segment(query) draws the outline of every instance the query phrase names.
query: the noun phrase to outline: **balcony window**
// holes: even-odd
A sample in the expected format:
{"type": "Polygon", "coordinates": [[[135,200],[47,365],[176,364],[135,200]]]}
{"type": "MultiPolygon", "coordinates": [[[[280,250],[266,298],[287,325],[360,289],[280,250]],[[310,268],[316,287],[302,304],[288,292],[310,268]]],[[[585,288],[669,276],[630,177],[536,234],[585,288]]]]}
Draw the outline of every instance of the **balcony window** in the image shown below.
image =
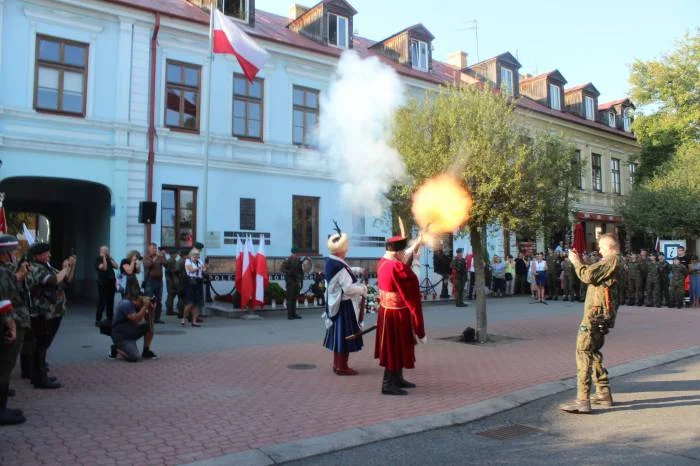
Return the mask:
{"type": "Polygon", "coordinates": [[[589,120],[595,120],[594,111],[594,99],[590,97],[586,96],[585,99],[585,118],[589,120]]]}
{"type": "Polygon", "coordinates": [[[616,122],[615,113],[613,112],[608,112],[608,123],[610,127],[615,128],[616,126],[616,122]]]}
{"type": "Polygon", "coordinates": [[[560,100],[561,95],[559,86],[552,84],[549,85],[550,95],[550,100],[551,108],[557,110],[561,110],[561,98],[560,100]]]}
{"type": "Polygon", "coordinates": [[[507,95],[512,96],[513,94],[513,72],[510,68],[501,67],[501,77],[500,75],[501,82],[501,86],[502,91],[506,93],[507,95]]]}
{"type": "Polygon", "coordinates": [[[413,68],[422,71],[428,71],[428,43],[423,41],[417,40],[411,40],[411,60],[413,68]]]}
{"type": "Polygon", "coordinates": [[[328,14],[328,39],[329,45],[344,49],[348,48],[349,39],[348,32],[348,18],[333,14],[328,14]]]}

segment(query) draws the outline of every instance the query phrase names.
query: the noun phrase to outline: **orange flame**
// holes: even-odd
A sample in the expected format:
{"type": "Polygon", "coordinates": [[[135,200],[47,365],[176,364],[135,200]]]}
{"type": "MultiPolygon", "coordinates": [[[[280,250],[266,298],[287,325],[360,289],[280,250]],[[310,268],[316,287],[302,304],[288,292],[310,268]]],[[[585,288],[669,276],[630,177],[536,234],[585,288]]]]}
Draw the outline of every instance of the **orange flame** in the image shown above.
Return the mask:
{"type": "Polygon", "coordinates": [[[443,233],[451,233],[466,223],[469,219],[473,203],[471,196],[457,179],[450,175],[444,174],[428,180],[417,190],[413,197],[412,212],[416,222],[424,232],[428,243],[433,243],[433,235],[443,233]]]}

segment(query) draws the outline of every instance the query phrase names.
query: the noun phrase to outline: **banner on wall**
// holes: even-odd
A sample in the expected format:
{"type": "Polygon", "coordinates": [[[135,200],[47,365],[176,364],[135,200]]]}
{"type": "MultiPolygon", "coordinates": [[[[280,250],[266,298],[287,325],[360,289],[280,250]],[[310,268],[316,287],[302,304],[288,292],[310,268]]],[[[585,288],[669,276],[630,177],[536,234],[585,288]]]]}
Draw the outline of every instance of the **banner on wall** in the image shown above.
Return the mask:
{"type": "Polygon", "coordinates": [[[660,252],[664,254],[667,262],[672,263],[673,259],[677,256],[679,247],[686,248],[686,240],[659,240],[659,248],[660,252]]]}

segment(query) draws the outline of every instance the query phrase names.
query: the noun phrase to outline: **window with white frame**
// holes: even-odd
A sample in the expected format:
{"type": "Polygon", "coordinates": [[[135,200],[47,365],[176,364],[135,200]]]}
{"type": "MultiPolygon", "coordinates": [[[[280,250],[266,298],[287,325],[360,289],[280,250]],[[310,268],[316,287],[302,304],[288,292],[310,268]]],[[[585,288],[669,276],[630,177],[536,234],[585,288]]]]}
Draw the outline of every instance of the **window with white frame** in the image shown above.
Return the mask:
{"type": "Polygon", "coordinates": [[[552,84],[549,85],[550,96],[550,100],[551,108],[557,110],[561,110],[561,101],[560,97],[561,95],[559,86],[552,84]]]}
{"type": "Polygon", "coordinates": [[[331,13],[328,16],[328,43],[333,46],[344,49],[348,48],[349,39],[348,34],[348,18],[331,13]]]}
{"type": "Polygon", "coordinates": [[[624,131],[629,132],[630,132],[631,128],[631,119],[630,110],[629,108],[625,108],[623,112],[623,125],[624,131]]]}
{"type": "Polygon", "coordinates": [[[248,22],[249,18],[249,0],[218,0],[217,3],[220,10],[226,15],[242,21],[248,22]]]}
{"type": "Polygon", "coordinates": [[[629,177],[629,181],[630,185],[634,185],[636,181],[637,164],[635,163],[631,163],[628,165],[629,177]]]}
{"type": "Polygon", "coordinates": [[[593,120],[595,119],[594,114],[594,99],[590,97],[586,96],[585,97],[585,118],[589,120],[593,120]]]}
{"type": "Polygon", "coordinates": [[[611,170],[612,192],[616,194],[621,194],[621,179],[620,164],[620,160],[615,158],[611,158],[611,170]]]}
{"type": "Polygon", "coordinates": [[[613,112],[608,112],[608,122],[609,126],[613,128],[616,126],[616,122],[615,113],[613,112]]]}
{"type": "Polygon", "coordinates": [[[429,59],[428,54],[428,43],[423,41],[417,40],[411,40],[411,58],[412,68],[423,71],[428,71],[428,63],[429,59]]]}
{"type": "Polygon", "coordinates": [[[501,81],[501,88],[507,95],[512,96],[513,94],[513,72],[510,68],[501,67],[501,71],[500,75],[501,81]]]}

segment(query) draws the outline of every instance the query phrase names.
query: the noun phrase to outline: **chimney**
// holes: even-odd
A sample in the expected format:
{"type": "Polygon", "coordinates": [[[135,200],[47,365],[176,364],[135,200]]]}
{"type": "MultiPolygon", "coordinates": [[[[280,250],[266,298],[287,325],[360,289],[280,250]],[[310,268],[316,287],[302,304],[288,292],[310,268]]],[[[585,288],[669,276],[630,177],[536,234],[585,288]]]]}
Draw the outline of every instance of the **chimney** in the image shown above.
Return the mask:
{"type": "Polygon", "coordinates": [[[465,69],[468,63],[467,60],[467,53],[462,51],[457,51],[449,54],[447,59],[448,64],[460,70],[465,69]]]}
{"type": "Polygon", "coordinates": [[[309,8],[299,4],[294,3],[290,6],[288,11],[288,15],[291,20],[294,20],[305,13],[309,10],[309,8]]]}

